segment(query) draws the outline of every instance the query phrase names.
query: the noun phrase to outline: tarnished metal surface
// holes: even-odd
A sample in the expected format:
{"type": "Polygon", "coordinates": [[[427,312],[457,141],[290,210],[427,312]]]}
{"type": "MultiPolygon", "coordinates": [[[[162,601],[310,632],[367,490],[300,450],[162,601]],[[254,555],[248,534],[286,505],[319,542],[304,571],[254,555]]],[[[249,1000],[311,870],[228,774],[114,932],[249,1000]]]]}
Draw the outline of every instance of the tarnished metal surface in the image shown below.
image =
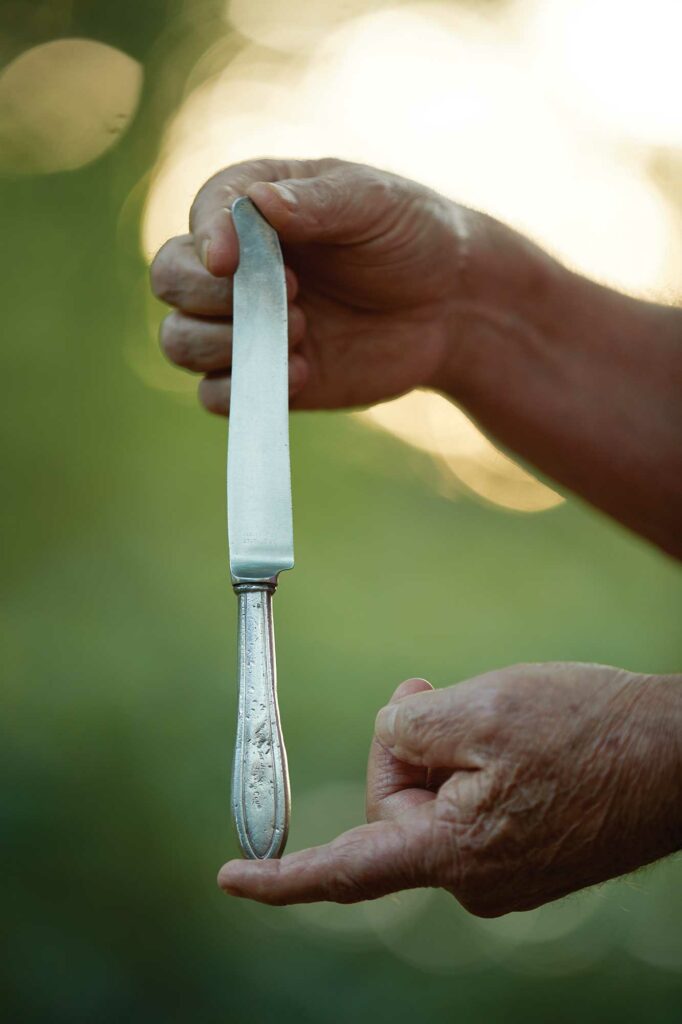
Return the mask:
{"type": "Polygon", "coordinates": [[[241,847],[247,857],[260,859],[279,856],[283,851],[288,832],[290,801],[286,757],[278,715],[272,605],[274,586],[259,588],[254,584],[235,587],[239,603],[239,711],[232,786],[233,813],[241,847]]]}
{"type": "Polygon", "coordinates": [[[247,197],[236,200],[232,211],[240,247],[239,265],[234,280],[232,378],[231,382],[227,476],[228,496],[228,530],[231,574],[235,582],[269,578],[294,565],[292,511],[289,451],[287,301],[284,268],[277,235],[247,197]]]}
{"type": "Polygon", "coordinates": [[[232,581],[238,600],[238,667],[239,707],[232,787],[232,807],[240,845],[246,857],[260,859],[281,856],[287,837],[290,808],[289,783],[278,710],[272,604],[278,573],[294,565],[288,429],[288,356],[286,287],[283,263],[277,235],[247,198],[236,200],[232,213],[239,238],[240,260],[234,283],[233,326],[233,352],[228,457],[228,532],[232,581]]]}

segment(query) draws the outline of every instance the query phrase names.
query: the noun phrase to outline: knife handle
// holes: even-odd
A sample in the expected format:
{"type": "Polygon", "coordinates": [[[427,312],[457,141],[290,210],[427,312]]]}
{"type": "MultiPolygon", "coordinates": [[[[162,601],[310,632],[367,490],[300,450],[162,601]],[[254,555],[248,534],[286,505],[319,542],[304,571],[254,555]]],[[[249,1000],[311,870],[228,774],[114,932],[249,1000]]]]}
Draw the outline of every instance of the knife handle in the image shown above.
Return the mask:
{"type": "Polygon", "coordinates": [[[290,795],[286,753],[282,736],[277,698],[272,599],[276,586],[275,580],[252,583],[242,583],[233,585],[238,598],[238,679],[239,695],[237,733],[232,783],[232,808],[240,845],[245,857],[252,859],[276,858],[282,854],[287,838],[290,813],[290,795]]]}

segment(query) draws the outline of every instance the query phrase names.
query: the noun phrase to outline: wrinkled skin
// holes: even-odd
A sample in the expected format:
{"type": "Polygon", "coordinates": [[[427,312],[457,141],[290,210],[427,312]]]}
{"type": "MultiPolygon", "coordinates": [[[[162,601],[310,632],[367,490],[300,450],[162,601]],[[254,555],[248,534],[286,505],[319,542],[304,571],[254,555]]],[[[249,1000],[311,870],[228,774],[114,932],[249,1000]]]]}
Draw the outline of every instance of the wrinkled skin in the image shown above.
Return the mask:
{"type": "Polygon", "coordinates": [[[210,411],[226,414],[229,406],[229,372],[231,364],[231,278],[238,263],[238,245],[228,208],[235,197],[247,191],[279,233],[288,270],[291,408],[339,408],[366,404],[422,386],[443,386],[454,358],[450,342],[454,306],[465,286],[457,287],[464,234],[480,230],[486,218],[471,214],[416,183],[366,167],[331,161],[261,161],[229,169],[210,180],[196,197],[190,219],[192,234],[172,239],[158,253],[152,269],[152,287],[158,296],[176,307],[162,326],[161,347],[173,362],[193,371],[211,374],[200,385],[200,399],[210,411]],[[294,178],[296,201],[291,207],[291,187],[279,194],[268,182],[281,177],[294,178]]]}
{"type": "Polygon", "coordinates": [[[576,664],[517,665],[436,692],[423,679],[404,682],[378,717],[368,765],[367,814],[369,824],[349,831],[327,845],[286,856],[279,862],[230,862],[220,871],[219,884],[230,893],[276,904],[325,900],[349,903],[412,887],[436,886],[448,889],[467,910],[484,917],[533,908],[575,890],[632,869],[675,849],[680,839],[680,787],[661,789],[659,784],[680,761],[680,744],[659,713],[668,697],[679,712],[680,679],[654,679],[606,667],[576,664]]]}
{"type": "MultiPolygon", "coordinates": [[[[571,273],[507,227],[395,175],[336,160],[297,161],[259,160],[226,168],[204,185],[191,209],[189,234],[168,241],[153,261],[153,292],[174,307],[161,328],[161,347],[174,364],[203,375],[198,395],[210,412],[229,413],[232,280],[238,262],[238,243],[228,208],[238,195],[248,194],[278,232],[285,257],[289,301],[290,397],[292,409],[342,408],[376,402],[424,385],[439,390],[461,404],[497,439],[557,481],[671,554],[682,557],[679,524],[682,508],[679,393],[682,312],[620,295],[571,273]]],[[[218,876],[224,891],[274,904],[320,900],[352,902],[415,886],[444,886],[471,912],[485,916],[526,909],[650,862],[679,848],[682,837],[682,677],[649,677],[597,666],[548,664],[511,667],[435,692],[424,680],[409,680],[399,687],[390,706],[397,713],[390,731],[386,709],[379,715],[368,768],[368,823],[325,846],[287,855],[280,861],[227,863],[218,876]]]]}

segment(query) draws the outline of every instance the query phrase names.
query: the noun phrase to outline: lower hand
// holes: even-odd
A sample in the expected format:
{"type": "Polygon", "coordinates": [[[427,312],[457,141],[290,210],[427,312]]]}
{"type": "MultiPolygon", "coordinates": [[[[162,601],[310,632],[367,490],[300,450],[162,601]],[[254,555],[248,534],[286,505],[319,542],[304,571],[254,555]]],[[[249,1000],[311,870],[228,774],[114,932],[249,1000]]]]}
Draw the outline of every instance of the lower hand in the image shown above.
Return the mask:
{"type": "Polygon", "coordinates": [[[348,903],[371,899],[405,888],[445,887],[471,912],[484,917],[533,908],[568,893],[634,869],[679,848],[682,837],[682,678],[641,676],[606,667],[576,664],[517,665],[437,692],[424,680],[407,680],[379,714],[369,760],[367,790],[367,824],[346,832],[329,844],[288,855],[279,861],[231,861],[219,873],[219,886],[231,894],[277,905],[325,900],[348,903]]]}

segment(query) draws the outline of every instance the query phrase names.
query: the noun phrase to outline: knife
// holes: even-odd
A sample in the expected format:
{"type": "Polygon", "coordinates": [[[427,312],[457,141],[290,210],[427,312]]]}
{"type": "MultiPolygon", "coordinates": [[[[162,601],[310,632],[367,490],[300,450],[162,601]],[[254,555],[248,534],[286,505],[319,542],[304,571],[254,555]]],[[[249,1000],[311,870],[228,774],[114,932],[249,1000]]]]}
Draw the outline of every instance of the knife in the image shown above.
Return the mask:
{"type": "Polygon", "coordinates": [[[290,815],[290,797],[287,762],[278,709],[272,603],[280,572],[294,566],[288,423],[288,366],[287,299],[283,260],[277,234],[246,196],[233,202],[232,215],[239,242],[239,265],[233,281],[233,345],[227,466],[228,541],[232,585],[238,599],[238,719],[232,782],[232,809],[240,846],[247,859],[263,859],[281,856],[286,842],[290,815]]]}

